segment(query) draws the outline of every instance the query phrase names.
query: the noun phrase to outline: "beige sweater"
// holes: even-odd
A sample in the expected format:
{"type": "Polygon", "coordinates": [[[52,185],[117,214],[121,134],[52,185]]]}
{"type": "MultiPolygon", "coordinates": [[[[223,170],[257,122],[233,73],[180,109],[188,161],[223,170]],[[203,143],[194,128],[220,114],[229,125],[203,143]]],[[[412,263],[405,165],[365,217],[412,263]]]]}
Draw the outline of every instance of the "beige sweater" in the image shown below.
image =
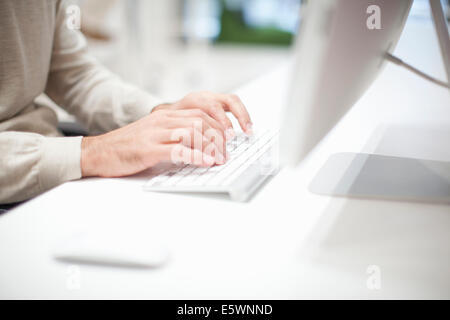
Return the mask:
{"type": "Polygon", "coordinates": [[[57,119],[55,113],[49,108],[35,102],[36,97],[44,93],[60,106],[75,116],[93,133],[105,132],[127,124],[149,113],[153,107],[159,103],[154,97],[130,85],[126,84],[98,64],[96,60],[88,53],[85,40],[79,32],[67,27],[66,7],[71,3],[66,1],[50,0],[0,0],[0,203],[15,202],[30,198],[63,182],[81,178],[80,160],[81,150],[81,137],[61,137],[57,129],[57,119]]]}

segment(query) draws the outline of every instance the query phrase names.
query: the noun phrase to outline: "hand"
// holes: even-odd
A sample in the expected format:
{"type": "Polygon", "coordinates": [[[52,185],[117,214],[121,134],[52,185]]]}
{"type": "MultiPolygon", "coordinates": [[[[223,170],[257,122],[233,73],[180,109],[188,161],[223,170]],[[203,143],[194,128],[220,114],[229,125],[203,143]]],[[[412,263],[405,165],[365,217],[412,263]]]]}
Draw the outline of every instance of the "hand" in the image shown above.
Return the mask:
{"type": "Polygon", "coordinates": [[[139,120],[124,127],[99,136],[82,138],[81,167],[83,177],[92,176],[115,177],[129,175],[142,171],[159,163],[167,161],[180,162],[202,166],[211,166],[215,164],[223,164],[225,160],[225,128],[223,124],[200,109],[184,109],[169,108],[157,110],[139,120]]]}
{"type": "Polygon", "coordinates": [[[199,109],[203,111],[211,117],[219,122],[224,126],[226,131],[225,133],[227,138],[231,138],[235,135],[232,124],[226,113],[228,111],[232,113],[237,119],[243,131],[248,134],[252,134],[252,123],[249,115],[244,105],[238,96],[231,94],[220,94],[209,92],[199,92],[195,93],[190,93],[178,102],[171,104],[165,104],[154,108],[154,111],[166,109],[171,110],[199,109]]]}

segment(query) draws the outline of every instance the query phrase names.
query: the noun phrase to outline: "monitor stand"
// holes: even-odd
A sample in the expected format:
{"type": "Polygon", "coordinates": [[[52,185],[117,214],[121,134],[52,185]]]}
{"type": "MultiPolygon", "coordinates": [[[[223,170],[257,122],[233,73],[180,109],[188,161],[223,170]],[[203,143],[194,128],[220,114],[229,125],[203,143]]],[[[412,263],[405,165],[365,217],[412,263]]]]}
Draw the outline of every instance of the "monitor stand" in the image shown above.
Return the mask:
{"type": "Polygon", "coordinates": [[[389,156],[383,155],[359,153],[339,153],[331,156],[315,177],[309,187],[310,192],[325,195],[378,199],[385,200],[416,201],[446,204],[450,204],[450,162],[389,156]]]}
{"type": "Polygon", "coordinates": [[[441,52],[441,56],[443,61],[447,77],[447,83],[450,83],[450,36],[449,38],[448,28],[442,6],[441,5],[440,0],[429,0],[431,10],[435,29],[438,39],[440,47],[441,52]]]}
{"type": "Polygon", "coordinates": [[[393,124],[379,126],[363,149],[363,153],[340,153],[332,155],[315,176],[309,187],[310,192],[326,195],[381,199],[390,200],[418,201],[436,203],[450,204],[450,149],[447,144],[450,139],[450,127],[431,125],[408,125],[393,124]]]}
{"type": "MultiPolygon", "coordinates": [[[[332,155],[314,178],[309,187],[310,192],[326,195],[392,200],[415,201],[450,204],[450,154],[438,159],[429,153],[425,152],[426,159],[409,154],[407,150],[403,150],[407,157],[401,154],[397,157],[399,146],[411,145],[411,140],[418,144],[417,139],[412,138],[413,132],[405,132],[406,128],[396,128],[403,134],[393,134],[385,136],[385,141],[391,141],[391,147],[382,145],[374,153],[340,153],[332,155]],[[401,141],[400,137],[407,137],[408,141],[401,141]]],[[[450,82],[450,41],[446,22],[442,7],[439,0],[429,0],[435,28],[437,34],[448,82],[450,82]]],[[[439,139],[432,133],[425,134],[418,128],[421,137],[427,137],[429,141],[422,141],[422,145],[429,149],[434,144],[434,151],[444,151],[448,149],[448,141],[450,141],[450,131],[439,139]]],[[[416,146],[416,151],[420,151],[420,146],[416,146]]]]}

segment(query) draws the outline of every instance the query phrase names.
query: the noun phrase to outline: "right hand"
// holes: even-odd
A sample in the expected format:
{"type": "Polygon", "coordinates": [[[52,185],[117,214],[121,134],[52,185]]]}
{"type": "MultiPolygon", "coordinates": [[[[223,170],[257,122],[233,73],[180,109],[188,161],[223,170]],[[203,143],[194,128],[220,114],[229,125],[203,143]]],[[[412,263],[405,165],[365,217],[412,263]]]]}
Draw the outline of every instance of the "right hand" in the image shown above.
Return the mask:
{"type": "Polygon", "coordinates": [[[226,153],[225,126],[200,109],[174,110],[166,110],[162,109],[154,112],[135,122],[123,127],[99,136],[82,138],[81,167],[83,177],[91,176],[116,177],[130,175],[144,170],[161,162],[182,162],[186,164],[193,164],[199,166],[211,166],[224,163],[226,153]]]}

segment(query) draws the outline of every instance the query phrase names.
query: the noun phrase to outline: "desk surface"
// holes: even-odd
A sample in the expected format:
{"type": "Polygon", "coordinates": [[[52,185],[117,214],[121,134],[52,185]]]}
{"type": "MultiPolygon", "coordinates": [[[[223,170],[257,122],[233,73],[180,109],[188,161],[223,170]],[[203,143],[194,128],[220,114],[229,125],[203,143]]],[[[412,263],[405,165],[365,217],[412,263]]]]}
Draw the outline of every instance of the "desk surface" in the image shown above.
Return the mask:
{"type": "MultiPolygon", "coordinates": [[[[388,65],[367,93],[304,162],[295,169],[285,168],[262,188],[249,203],[234,203],[225,197],[199,195],[150,193],[142,191],[143,178],[107,179],[86,179],[65,184],[0,217],[0,298],[212,298],[450,298],[450,206],[432,204],[336,198],[314,195],[306,187],[331,153],[370,151],[373,134],[380,124],[425,125],[437,128],[450,127],[450,96],[448,92],[425,81],[396,66],[388,65]],[[144,270],[81,265],[75,267],[52,260],[51,250],[63,236],[84,230],[116,229],[119,238],[131,233],[140,233],[157,237],[167,245],[171,253],[171,259],[164,267],[144,270]],[[373,290],[366,284],[378,276],[382,288],[373,290]],[[79,286],[69,285],[76,275],[79,286]]],[[[288,66],[284,66],[236,91],[249,108],[257,126],[264,127],[278,120],[287,82],[288,66]]],[[[396,52],[407,61],[437,76],[445,77],[431,23],[409,21],[396,52]]],[[[450,156],[441,149],[435,157],[450,161],[450,156]]],[[[420,149],[413,150],[412,156],[424,157],[420,149]]]]}

